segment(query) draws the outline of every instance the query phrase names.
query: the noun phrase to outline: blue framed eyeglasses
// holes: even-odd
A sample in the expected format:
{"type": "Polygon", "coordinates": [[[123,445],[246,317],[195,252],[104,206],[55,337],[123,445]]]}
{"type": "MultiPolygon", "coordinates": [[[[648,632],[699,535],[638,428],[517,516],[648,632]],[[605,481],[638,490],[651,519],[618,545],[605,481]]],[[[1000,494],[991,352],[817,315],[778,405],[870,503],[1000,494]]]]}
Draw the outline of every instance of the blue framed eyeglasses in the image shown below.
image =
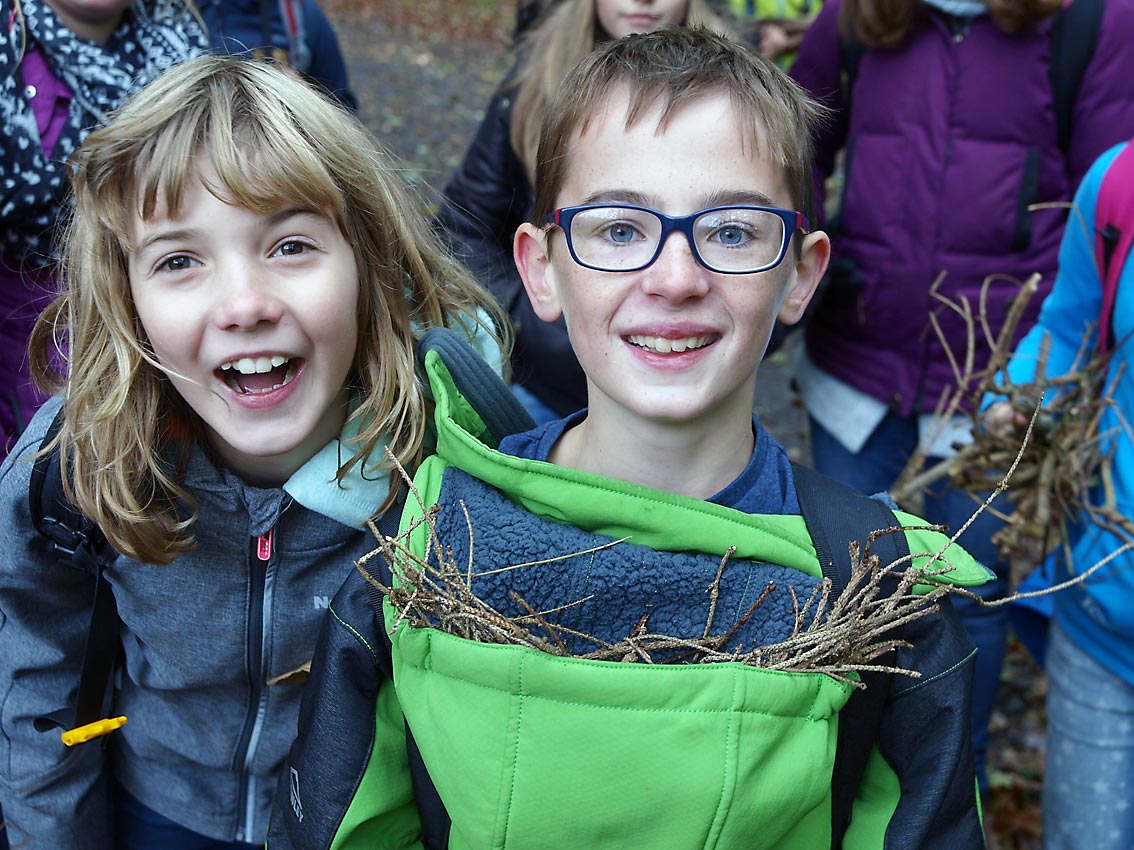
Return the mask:
{"type": "Polygon", "coordinates": [[[783,260],[795,231],[807,231],[807,219],[801,212],[772,207],[745,205],[712,207],[681,217],[672,217],[646,207],[631,205],[592,204],[557,209],[544,220],[544,226],[558,226],[563,230],[572,259],[582,267],[607,272],[632,272],[646,268],[656,261],[670,235],[676,231],[683,233],[697,262],[705,268],[722,274],[750,274],[776,268],[783,260]]]}

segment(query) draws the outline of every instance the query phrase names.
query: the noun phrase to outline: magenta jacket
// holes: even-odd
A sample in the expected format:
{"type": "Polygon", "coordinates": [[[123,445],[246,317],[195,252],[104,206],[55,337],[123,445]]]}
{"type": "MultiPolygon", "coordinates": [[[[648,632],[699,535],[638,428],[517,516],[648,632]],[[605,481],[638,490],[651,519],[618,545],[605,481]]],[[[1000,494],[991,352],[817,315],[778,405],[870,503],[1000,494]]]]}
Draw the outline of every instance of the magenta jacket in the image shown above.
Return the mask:
{"type": "MultiPolygon", "coordinates": [[[[1067,153],[1058,146],[1050,76],[1051,22],[1047,20],[1016,35],[1004,34],[986,15],[965,25],[927,7],[901,48],[864,51],[848,103],[841,88],[841,65],[837,22],[840,0],[829,0],[806,36],[791,72],[796,81],[836,112],[817,140],[817,184],[830,174],[838,150],[845,149],[846,175],[840,213],[828,224],[834,241],[830,285],[806,332],[808,354],[819,367],[906,415],[933,410],[943,390],[954,383],[953,369],[928,316],[935,311],[949,346],[962,360],[966,337],[963,323],[930,294],[938,277],[940,294],[976,305],[983,280],[992,274],[1024,280],[1035,271],[1044,275],[1041,290],[1019,332],[1028,330],[1053,279],[1067,213],[1060,209],[1028,209],[1035,204],[1069,201],[1090,164],[1107,148],[1134,135],[1134,0],[1106,0],[1098,42],[1076,98],[1067,153]]],[[[998,283],[987,309],[991,322],[998,328],[1015,286],[998,283]]],[[[977,369],[987,360],[987,348],[977,348],[977,369]]]]}

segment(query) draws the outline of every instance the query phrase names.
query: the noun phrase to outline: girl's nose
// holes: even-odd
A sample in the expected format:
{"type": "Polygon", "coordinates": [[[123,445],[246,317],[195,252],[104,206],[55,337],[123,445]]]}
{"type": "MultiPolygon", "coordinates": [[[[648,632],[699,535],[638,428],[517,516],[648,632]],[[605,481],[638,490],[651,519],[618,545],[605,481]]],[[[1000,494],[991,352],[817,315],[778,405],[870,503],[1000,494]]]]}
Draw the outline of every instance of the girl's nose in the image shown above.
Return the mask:
{"type": "Polygon", "coordinates": [[[273,291],[269,277],[255,264],[242,264],[220,280],[215,316],[217,326],[226,330],[253,330],[262,325],[278,323],[283,316],[284,306],[277,293],[273,291]]]}
{"type": "Polygon", "coordinates": [[[664,298],[674,303],[680,303],[706,295],[710,287],[709,271],[699,264],[693,253],[687,237],[678,230],[669,234],[657,259],[648,267],[642,271],[642,288],[646,293],[664,298]]]}

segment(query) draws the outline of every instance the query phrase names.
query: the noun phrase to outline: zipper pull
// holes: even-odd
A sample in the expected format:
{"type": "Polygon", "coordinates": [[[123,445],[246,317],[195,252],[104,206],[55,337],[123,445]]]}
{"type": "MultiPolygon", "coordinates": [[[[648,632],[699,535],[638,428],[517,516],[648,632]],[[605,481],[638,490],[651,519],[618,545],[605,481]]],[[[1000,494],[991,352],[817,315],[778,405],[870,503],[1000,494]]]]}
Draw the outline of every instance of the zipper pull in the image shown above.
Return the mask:
{"type": "Polygon", "coordinates": [[[260,561],[265,562],[270,561],[273,553],[274,532],[274,528],[270,528],[265,534],[259,536],[257,540],[257,556],[260,561]]]}

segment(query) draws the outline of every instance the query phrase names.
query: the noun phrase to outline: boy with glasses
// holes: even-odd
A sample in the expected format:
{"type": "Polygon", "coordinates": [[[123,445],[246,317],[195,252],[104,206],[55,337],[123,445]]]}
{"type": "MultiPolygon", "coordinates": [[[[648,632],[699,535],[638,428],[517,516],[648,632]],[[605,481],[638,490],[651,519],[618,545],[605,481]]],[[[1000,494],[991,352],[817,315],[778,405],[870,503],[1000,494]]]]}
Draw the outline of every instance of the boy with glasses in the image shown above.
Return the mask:
{"type": "MultiPolygon", "coordinates": [[[[437,505],[435,532],[480,600],[545,636],[545,648],[461,637],[451,629],[405,621],[406,610],[368,608],[366,583],[355,577],[337,596],[315,660],[287,787],[280,786],[269,846],[407,847],[766,848],[971,848],[983,846],[968,730],[972,647],[948,605],[900,629],[903,646],[888,661],[917,675],[862,674],[869,688],[856,692],[822,673],[789,673],[730,662],[741,652],[790,637],[797,607],[817,585],[821,557],[795,468],[752,414],[757,372],[775,320],[798,322],[826,266],[830,243],[822,232],[808,232],[810,129],[818,110],[778,69],[739,46],[695,27],[632,36],[601,46],[565,79],[542,127],[535,215],[515,234],[515,260],[538,316],[550,322],[563,315],[588,383],[588,409],[493,445],[490,410],[471,415],[451,372],[425,357],[437,405],[437,451],[414,476],[423,503],[437,505]],[[702,637],[702,630],[729,634],[725,663],[690,663],[686,647],[641,649],[647,635],[702,637]],[[602,661],[602,651],[629,640],[627,656],[602,661]]],[[[986,572],[955,547],[948,547],[949,582],[980,584],[986,572]]],[[[940,536],[906,530],[910,553],[941,549],[940,536]]],[[[408,536],[419,558],[430,558],[427,539],[408,536]]],[[[402,528],[424,512],[411,497],[402,528]]],[[[890,517],[853,535],[896,524],[890,517]]]]}

